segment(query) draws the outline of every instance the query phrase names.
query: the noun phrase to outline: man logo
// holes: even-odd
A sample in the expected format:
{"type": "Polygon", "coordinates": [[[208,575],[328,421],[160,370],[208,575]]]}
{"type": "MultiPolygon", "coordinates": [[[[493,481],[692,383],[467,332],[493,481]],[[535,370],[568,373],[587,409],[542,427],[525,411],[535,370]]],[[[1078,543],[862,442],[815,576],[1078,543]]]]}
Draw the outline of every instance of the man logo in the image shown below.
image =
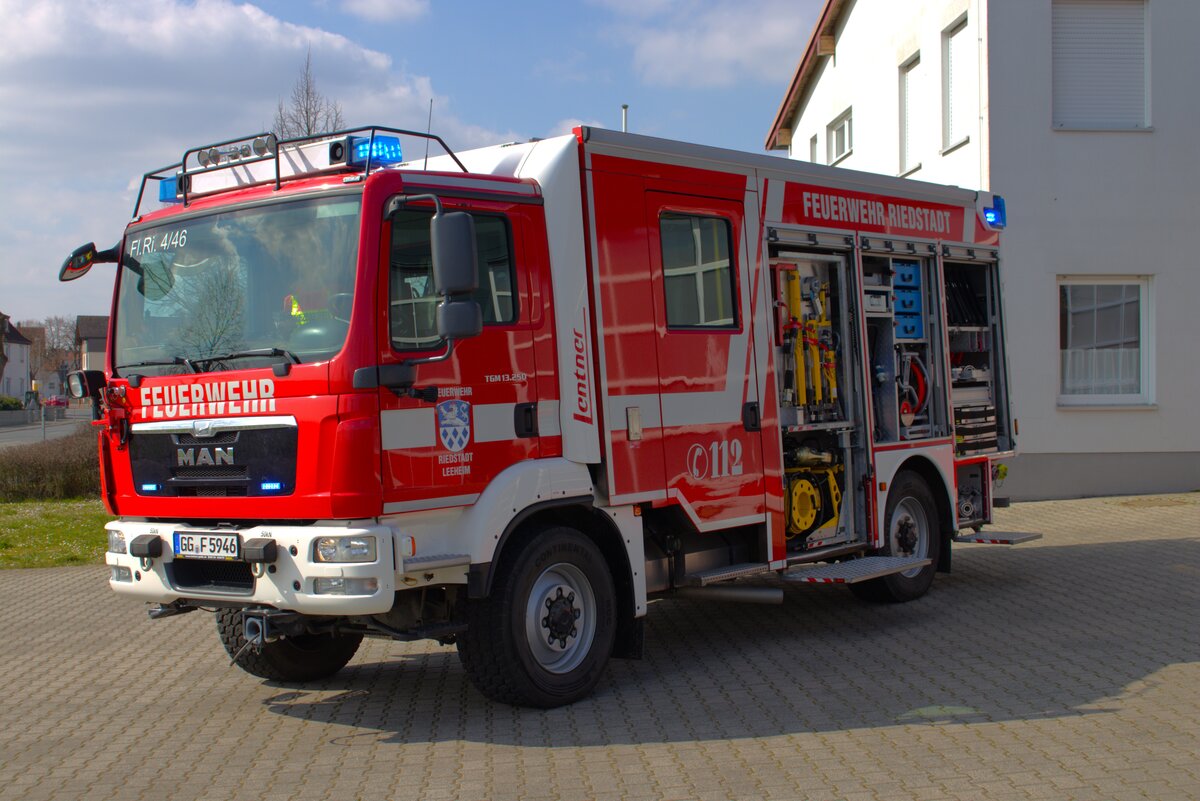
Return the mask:
{"type": "Polygon", "coordinates": [[[442,443],[448,450],[456,452],[463,450],[470,441],[471,435],[470,410],[470,403],[460,400],[453,399],[439,402],[436,407],[439,435],[442,443]]]}
{"type": "Polygon", "coordinates": [[[191,466],[200,467],[209,466],[234,465],[234,451],[233,447],[225,448],[192,447],[177,449],[176,463],[178,467],[191,466]]]}

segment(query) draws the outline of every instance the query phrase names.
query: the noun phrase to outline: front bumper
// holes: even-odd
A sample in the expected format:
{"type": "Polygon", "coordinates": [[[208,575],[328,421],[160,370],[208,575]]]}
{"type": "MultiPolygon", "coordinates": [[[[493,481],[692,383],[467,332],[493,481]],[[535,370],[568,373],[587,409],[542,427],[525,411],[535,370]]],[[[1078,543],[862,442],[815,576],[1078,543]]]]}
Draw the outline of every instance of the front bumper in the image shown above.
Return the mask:
{"type": "Polygon", "coordinates": [[[253,539],[270,539],[276,543],[276,560],[255,573],[245,561],[177,559],[172,552],[175,530],[196,530],[196,526],[180,523],[150,523],[119,520],[108,523],[106,529],[123,531],[127,545],[139,536],[148,535],[162,539],[160,556],[148,560],[129,554],[106,553],[106,563],[111,567],[126,568],[128,572],[116,570],[129,580],[110,578],[109,585],[117,593],[164,605],[180,599],[197,602],[232,603],[245,606],[264,606],[311,615],[368,615],[385,613],[392,607],[397,584],[396,563],[392,528],[379,525],[354,526],[338,525],[281,526],[265,525],[234,529],[213,529],[222,533],[238,533],[243,545],[253,539]],[[376,559],[369,563],[326,563],[312,561],[314,541],[319,537],[369,535],[376,537],[376,559]],[[368,595],[316,594],[314,585],[317,578],[375,579],[377,588],[368,595]]]}

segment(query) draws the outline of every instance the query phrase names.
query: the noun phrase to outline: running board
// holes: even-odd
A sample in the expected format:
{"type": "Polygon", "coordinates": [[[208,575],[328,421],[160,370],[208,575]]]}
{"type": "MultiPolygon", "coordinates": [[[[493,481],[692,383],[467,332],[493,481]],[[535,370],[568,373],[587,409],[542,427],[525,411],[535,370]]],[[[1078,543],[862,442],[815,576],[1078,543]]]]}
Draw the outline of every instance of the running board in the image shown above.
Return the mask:
{"type": "Polygon", "coordinates": [[[882,556],[869,556],[836,563],[794,569],[781,574],[782,579],[794,582],[818,584],[850,584],[873,579],[932,564],[930,558],[882,556]]]}
{"type": "Polygon", "coordinates": [[[770,572],[770,565],[766,563],[742,563],[699,572],[686,575],[680,586],[695,586],[702,587],[716,583],[770,572]]]}
{"type": "Polygon", "coordinates": [[[1004,532],[983,531],[962,534],[953,538],[953,542],[964,543],[1015,545],[1039,539],[1043,537],[1042,533],[1026,532],[1004,532]]]}

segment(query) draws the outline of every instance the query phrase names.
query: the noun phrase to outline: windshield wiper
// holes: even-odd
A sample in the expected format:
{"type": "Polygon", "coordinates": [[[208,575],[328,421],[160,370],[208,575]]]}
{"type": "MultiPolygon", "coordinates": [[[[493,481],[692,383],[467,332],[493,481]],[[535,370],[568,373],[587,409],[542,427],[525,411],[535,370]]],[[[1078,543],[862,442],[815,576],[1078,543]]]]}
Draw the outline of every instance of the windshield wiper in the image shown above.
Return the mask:
{"type": "Polygon", "coordinates": [[[193,373],[197,373],[201,371],[196,365],[193,360],[180,356],[175,356],[169,359],[140,361],[140,362],[116,365],[115,369],[121,369],[154,366],[185,366],[193,373]]]}
{"type": "Polygon", "coordinates": [[[286,375],[290,368],[291,364],[300,364],[301,360],[293,351],[274,347],[233,352],[226,354],[208,356],[194,360],[197,364],[206,365],[203,369],[207,370],[211,364],[243,358],[266,357],[285,357],[290,361],[272,366],[277,375],[286,375]]]}

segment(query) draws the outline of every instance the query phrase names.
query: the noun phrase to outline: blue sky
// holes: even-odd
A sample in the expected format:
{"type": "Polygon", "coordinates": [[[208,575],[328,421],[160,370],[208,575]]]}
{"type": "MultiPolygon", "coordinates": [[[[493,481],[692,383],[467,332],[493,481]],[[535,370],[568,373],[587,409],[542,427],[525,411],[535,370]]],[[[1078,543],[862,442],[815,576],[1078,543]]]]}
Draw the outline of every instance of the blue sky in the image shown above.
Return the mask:
{"type": "Polygon", "coordinates": [[[268,128],[278,99],[288,95],[310,47],[318,89],[340,103],[347,125],[369,123],[423,129],[433,99],[433,129],[457,149],[561,133],[580,123],[620,128],[620,104],[630,103],[630,131],[758,152],[820,8],[820,0],[601,0],[490,2],[475,0],[266,0],[251,4],[217,0],[36,0],[0,0],[0,253],[0,310],[20,320],[53,315],[108,314],[111,283],[103,266],[74,284],[58,284],[57,270],[67,252],[87,240],[106,248],[118,239],[131,211],[140,174],[178,160],[185,148],[268,128]]]}

